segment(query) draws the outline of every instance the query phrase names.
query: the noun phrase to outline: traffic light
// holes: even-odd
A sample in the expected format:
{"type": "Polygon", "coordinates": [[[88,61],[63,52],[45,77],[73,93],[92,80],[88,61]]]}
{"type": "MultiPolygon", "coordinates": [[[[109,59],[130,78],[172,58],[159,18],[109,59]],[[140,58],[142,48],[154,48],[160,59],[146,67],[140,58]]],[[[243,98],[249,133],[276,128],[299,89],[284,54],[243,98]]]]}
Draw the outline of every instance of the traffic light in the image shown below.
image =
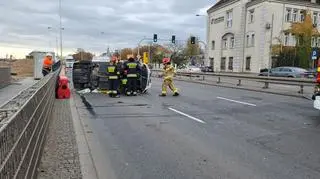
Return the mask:
{"type": "Polygon", "coordinates": [[[195,41],[196,39],[193,35],[191,38],[191,44],[195,44],[195,41]]]}
{"type": "Polygon", "coordinates": [[[143,55],[143,63],[148,64],[149,62],[149,53],[148,52],[144,52],[143,55]]]}
{"type": "Polygon", "coordinates": [[[175,35],[173,35],[172,38],[172,43],[175,44],[175,35]]]}
{"type": "Polygon", "coordinates": [[[154,42],[157,42],[157,34],[154,34],[153,39],[154,42]]]}

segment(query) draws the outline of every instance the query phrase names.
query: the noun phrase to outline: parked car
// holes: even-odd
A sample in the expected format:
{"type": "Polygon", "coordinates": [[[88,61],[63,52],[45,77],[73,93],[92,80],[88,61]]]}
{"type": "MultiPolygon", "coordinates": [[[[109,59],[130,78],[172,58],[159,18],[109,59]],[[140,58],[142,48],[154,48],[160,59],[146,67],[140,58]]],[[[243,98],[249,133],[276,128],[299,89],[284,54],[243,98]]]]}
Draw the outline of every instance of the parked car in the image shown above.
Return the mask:
{"type": "Polygon", "coordinates": [[[211,66],[204,66],[206,67],[201,67],[201,71],[204,72],[214,72],[213,67],[211,66]]]}
{"type": "Polygon", "coordinates": [[[177,70],[177,72],[190,73],[200,73],[201,71],[202,70],[198,67],[194,66],[187,66],[189,67],[182,68],[177,70]]]}
{"type": "Polygon", "coordinates": [[[272,70],[264,69],[260,71],[259,76],[268,76],[268,70],[269,72],[269,76],[277,77],[281,77],[298,78],[308,78],[310,77],[310,73],[306,70],[302,68],[294,67],[278,67],[274,68],[270,69],[272,70]]]}

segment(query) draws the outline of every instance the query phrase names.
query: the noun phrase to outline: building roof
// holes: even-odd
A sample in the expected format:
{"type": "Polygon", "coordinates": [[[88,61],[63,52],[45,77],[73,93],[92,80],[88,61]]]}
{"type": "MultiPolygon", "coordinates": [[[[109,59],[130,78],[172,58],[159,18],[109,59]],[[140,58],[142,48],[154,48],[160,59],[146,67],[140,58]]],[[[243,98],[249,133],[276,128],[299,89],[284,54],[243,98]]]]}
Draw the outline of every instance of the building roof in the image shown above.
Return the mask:
{"type": "MultiPolygon", "coordinates": [[[[220,7],[221,7],[233,2],[240,1],[238,0],[221,0],[219,1],[206,11],[208,12],[206,13],[209,13],[219,8],[220,7]]],[[[320,5],[320,0],[315,0],[316,3],[311,3],[312,0],[275,0],[273,1],[286,2],[290,3],[291,2],[300,3],[312,5],[320,5]]],[[[260,1],[261,2],[267,1],[265,0],[249,0],[249,2],[247,3],[251,4],[251,3],[255,4],[260,1]]]]}
{"type": "Polygon", "coordinates": [[[237,0],[220,0],[210,8],[207,10],[207,13],[211,12],[219,7],[220,7],[226,4],[230,3],[234,1],[239,1],[237,0]]]}
{"type": "MultiPolygon", "coordinates": [[[[315,0],[315,2],[311,2],[314,0],[272,0],[270,1],[277,2],[287,4],[292,4],[301,5],[309,7],[313,7],[318,8],[320,7],[320,2],[319,0],[315,0]]],[[[251,1],[247,3],[247,7],[251,6],[251,5],[260,3],[261,2],[268,1],[266,0],[251,0],[251,1]]]]}

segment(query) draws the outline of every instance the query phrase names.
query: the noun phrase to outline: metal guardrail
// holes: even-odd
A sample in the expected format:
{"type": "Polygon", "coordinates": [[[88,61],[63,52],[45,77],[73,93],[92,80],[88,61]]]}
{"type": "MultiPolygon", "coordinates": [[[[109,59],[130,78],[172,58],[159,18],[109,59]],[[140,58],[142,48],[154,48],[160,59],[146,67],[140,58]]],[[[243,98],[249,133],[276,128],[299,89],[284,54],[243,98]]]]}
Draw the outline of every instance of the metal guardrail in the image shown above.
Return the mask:
{"type": "MultiPolygon", "coordinates": [[[[177,72],[176,75],[179,76],[186,76],[190,78],[191,80],[193,77],[197,77],[200,79],[204,81],[205,80],[209,77],[213,77],[217,78],[216,81],[217,84],[221,83],[226,79],[233,79],[237,81],[238,82],[234,85],[241,86],[243,81],[251,81],[255,82],[260,83],[262,84],[261,88],[265,89],[269,89],[269,84],[277,84],[284,85],[299,86],[300,88],[299,93],[303,94],[304,92],[304,87],[307,86],[314,86],[315,82],[313,79],[297,78],[290,78],[274,77],[254,76],[250,75],[234,74],[229,74],[209,73],[205,73],[185,72],[177,72]]],[[[159,75],[162,71],[163,70],[152,70],[153,74],[159,75]]]]}
{"type": "Polygon", "coordinates": [[[0,107],[0,179],[17,179],[24,178],[26,179],[35,178],[37,173],[37,168],[42,151],[48,125],[50,120],[55,97],[56,80],[60,71],[60,67],[58,67],[55,72],[48,75],[31,87],[21,92],[15,97],[4,105],[0,107]]]}

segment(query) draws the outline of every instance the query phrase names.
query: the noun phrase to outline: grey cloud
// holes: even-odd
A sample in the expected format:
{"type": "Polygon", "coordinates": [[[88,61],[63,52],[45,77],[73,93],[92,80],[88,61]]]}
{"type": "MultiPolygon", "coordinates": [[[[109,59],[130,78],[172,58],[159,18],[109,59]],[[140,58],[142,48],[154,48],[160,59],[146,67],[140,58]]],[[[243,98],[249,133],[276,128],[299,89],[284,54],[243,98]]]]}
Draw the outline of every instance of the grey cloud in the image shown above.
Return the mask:
{"type": "MultiPolygon", "coordinates": [[[[173,33],[178,39],[185,40],[191,33],[203,39],[205,36],[205,18],[195,16],[202,8],[210,6],[214,3],[207,0],[106,0],[70,0],[66,1],[62,0],[63,28],[64,26],[63,37],[64,47],[68,49],[75,49],[78,47],[100,51],[106,49],[106,45],[116,48],[128,47],[134,47],[139,40],[143,37],[152,37],[152,33],[157,33],[160,38],[169,39],[173,33]]],[[[59,22],[58,11],[58,0],[3,0],[0,4],[0,10],[5,16],[0,16],[0,46],[6,44],[15,44],[36,47],[47,46],[49,40],[55,41],[57,31],[59,22]],[[54,28],[49,32],[47,28],[49,26],[54,28]]]]}

